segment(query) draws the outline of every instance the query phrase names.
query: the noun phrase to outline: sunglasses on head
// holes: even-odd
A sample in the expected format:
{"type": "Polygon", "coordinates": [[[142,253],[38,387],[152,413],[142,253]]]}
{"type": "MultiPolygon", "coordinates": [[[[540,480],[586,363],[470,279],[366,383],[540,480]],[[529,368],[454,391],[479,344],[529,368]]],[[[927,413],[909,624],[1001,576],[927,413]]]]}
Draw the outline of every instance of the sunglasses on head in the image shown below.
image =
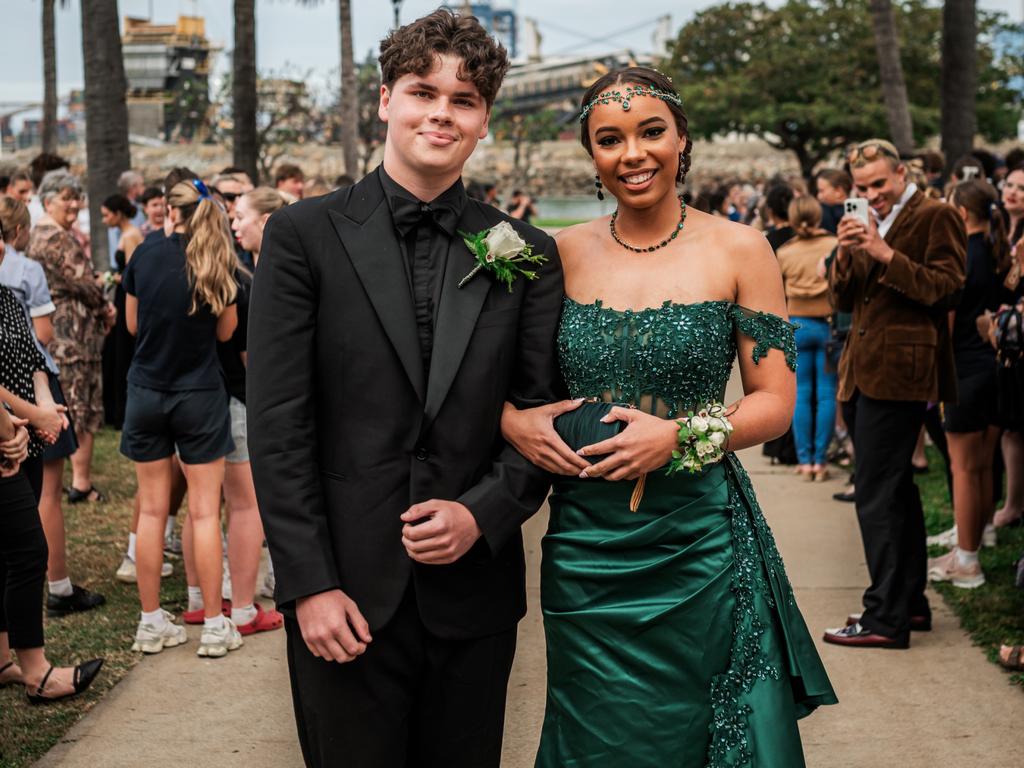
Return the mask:
{"type": "Polygon", "coordinates": [[[851,165],[861,158],[870,162],[875,160],[881,155],[899,161],[900,159],[898,153],[884,144],[877,142],[869,142],[855,146],[849,153],[846,159],[851,165]]]}

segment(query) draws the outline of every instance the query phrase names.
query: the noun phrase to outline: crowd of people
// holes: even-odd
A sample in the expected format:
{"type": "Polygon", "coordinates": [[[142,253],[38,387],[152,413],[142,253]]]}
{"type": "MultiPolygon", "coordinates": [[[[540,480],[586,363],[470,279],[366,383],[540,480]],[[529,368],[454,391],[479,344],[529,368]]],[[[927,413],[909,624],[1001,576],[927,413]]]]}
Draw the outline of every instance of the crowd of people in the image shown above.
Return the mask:
{"type": "MultiPolygon", "coordinates": [[[[1024,453],[1021,448],[1023,382],[1020,377],[1022,289],[1020,279],[1024,249],[1018,247],[1024,230],[1024,151],[1015,148],[1002,159],[982,150],[958,160],[947,177],[945,158],[933,150],[903,159],[891,143],[880,140],[857,145],[841,167],[819,169],[810,186],[801,178],[775,178],[757,186],[732,180],[692,199],[693,206],[763,229],[778,258],[798,348],[797,397],[791,432],[765,446],[765,452],[810,482],[828,479],[831,465],[857,464],[846,488],[834,494],[837,501],[856,503],[872,584],[865,596],[865,611],[850,614],[846,626],[827,631],[825,640],[843,645],[906,647],[910,632],[931,628],[930,612],[924,593],[925,579],[971,590],[986,583],[978,555],[981,546],[995,547],[998,529],[1024,523],[1024,453]],[[955,518],[953,527],[926,540],[920,501],[912,474],[930,471],[924,450],[927,435],[942,457],[955,518]],[[850,197],[866,200],[860,223],[843,207],[850,197]],[[927,560],[926,545],[943,545],[948,553],[927,560]]],[[[1000,649],[1000,659],[1008,668],[1020,670],[1021,648],[1008,645],[1000,649]]]]}
{"type": "MultiPolygon", "coordinates": [[[[109,233],[110,272],[93,270],[81,182],[63,158],[44,154],[0,180],[0,224],[3,228],[3,339],[0,431],[8,464],[1,480],[12,488],[11,545],[0,573],[6,596],[0,622],[0,683],[24,682],[35,700],[57,698],[86,689],[102,662],[51,669],[42,651],[41,604],[52,618],[101,607],[105,597],[72,580],[62,505],[106,500],[91,478],[94,437],[105,423],[122,430],[121,451],[137,465],[138,493],[117,580],[139,585],[141,616],[133,648],[149,654],[185,642],[185,631],[159,603],[159,582],[174,572],[165,555],[182,556],[189,586],[185,624],[203,624],[198,655],[221,656],[241,646],[243,635],[280,628],[283,618],[254,599],[273,596],[274,570],[256,584],[264,540],[247,452],[245,402],[247,301],[267,218],[280,207],[354,183],[344,174],[331,187],[291,163],[278,166],[271,186],[256,187],[243,169],[227,167],[206,179],[179,167],[155,184],[129,169],[100,208],[109,233]],[[190,513],[179,526],[175,519],[187,491],[190,513]],[[47,594],[43,602],[39,574],[46,572],[47,594]],[[66,461],[71,462],[70,485],[63,487],[66,461]]],[[[1024,231],[1024,152],[1015,150],[1002,159],[981,151],[957,162],[948,178],[936,152],[905,160],[885,141],[855,147],[843,167],[820,169],[812,180],[779,177],[755,184],[733,180],[685,198],[691,207],[761,229],[777,256],[798,347],[797,395],[791,431],[764,449],[810,483],[827,480],[836,464],[858,467],[836,499],[857,504],[872,581],[863,611],[825,639],[847,645],[905,646],[910,632],[931,626],[922,575],[968,589],[986,583],[977,551],[995,544],[996,530],[1024,520],[1024,400],[1021,396],[1022,238],[1024,231]],[[925,533],[912,473],[928,470],[923,451],[926,432],[946,461],[955,526],[927,541],[950,550],[924,564],[925,533]],[[843,252],[867,243],[880,250],[924,249],[930,268],[860,264],[843,252]],[[843,204],[856,196],[875,211],[855,225],[843,204]],[[938,360],[938,380],[918,380],[924,360],[938,360]],[[1005,503],[996,510],[1006,476],[1005,503]]],[[[535,200],[517,189],[504,204],[510,216],[528,221],[537,214],[535,200]]],[[[476,183],[468,191],[480,200],[498,205],[496,185],[476,183]]],[[[1005,665],[1020,668],[1020,648],[1005,646],[1000,654],[1005,665]]]]}

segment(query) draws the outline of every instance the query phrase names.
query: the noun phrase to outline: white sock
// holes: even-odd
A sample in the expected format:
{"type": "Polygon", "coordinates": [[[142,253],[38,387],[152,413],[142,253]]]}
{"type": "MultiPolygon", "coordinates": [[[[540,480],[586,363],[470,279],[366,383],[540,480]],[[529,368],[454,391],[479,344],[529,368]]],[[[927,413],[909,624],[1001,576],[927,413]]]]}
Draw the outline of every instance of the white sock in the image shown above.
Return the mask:
{"type": "Polygon", "coordinates": [[[218,616],[204,618],[204,629],[209,629],[219,631],[225,629],[225,617],[221,614],[216,615],[218,616]]]}
{"type": "Polygon", "coordinates": [[[134,562],[136,558],[136,553],[137,533],[130,533],[127,552],[127,556],[134,562]]]}
{"type": "Polygon", "coordinates": [[[958,548],[956,549],[958,564],[962,567],[966,567],[978,564],[979,560],[978,553],[977,551],[971,552],[958,548]]]}
{"type": "Polygon", "coordinates": [[[202,595],[201,588],[197,586],[188,586],[188,611],[202,610],[204,607],[204,603],[202,595]]]}
{"type": "Polygon", "coordinates": [[[231,621],[237,625],[246,624],[250,622],[256,617],[257,613],[255,605],[251,604],[249,606],[240,608],[232,607],[231,614],[231,621]]]}
{"type": "Polygon", "coordinates": [[[174,532],[175,519],[173,516],[169,516],[166,521],[165,526],[164,539],[168,538],[174,532]]]}
{"type": "Polygon", "coordinates": [[[60,597],[65,597],[73,595],[73,587],[70,578],[65,578],[58,581],[48,581],[49,594],[60,597]]]}
{"type": "Polygon", "coordinates": [[[166,624],[166,618],[162,610],[158,608],[156,611],[150,612],[141,611],[141,619],[142,623],[149,624],[157,629],[162,629],[166,624]]]}

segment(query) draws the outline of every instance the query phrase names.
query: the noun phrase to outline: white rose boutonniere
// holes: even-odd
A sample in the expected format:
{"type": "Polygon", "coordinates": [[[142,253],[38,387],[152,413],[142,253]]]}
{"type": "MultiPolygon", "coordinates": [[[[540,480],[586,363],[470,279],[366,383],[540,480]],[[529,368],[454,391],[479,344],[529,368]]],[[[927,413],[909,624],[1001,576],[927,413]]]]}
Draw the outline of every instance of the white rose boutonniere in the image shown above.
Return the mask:
{"type": "Polygon", "coordinates": [[[477,261],[476,267],[459,282],[460,289],[482,270],[486,269],[494,274],[496,280],[504,282],[511,294],[514,280],[521,276],[529,280],[537,280],[537,271],[523,268],[524,264],[541,264],[548,261],[543,254],[533,254],[531,245],[525,242],[508,221],[503,221],[491,228],[474,234],[459,231],[466,245],[477,261]]]}

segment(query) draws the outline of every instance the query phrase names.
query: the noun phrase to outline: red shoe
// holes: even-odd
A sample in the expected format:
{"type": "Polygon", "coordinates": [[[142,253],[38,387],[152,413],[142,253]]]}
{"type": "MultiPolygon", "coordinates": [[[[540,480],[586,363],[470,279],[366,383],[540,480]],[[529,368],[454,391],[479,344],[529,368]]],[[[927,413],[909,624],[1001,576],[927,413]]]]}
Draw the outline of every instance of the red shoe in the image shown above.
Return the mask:
{"type": "MultiPolygon", "coordinates": [[[[194,625],[200,625],[204,623],[205,615],[205,609],[201,608],[193,611],[187,611],[183,612],[182,617],[185,624],[194,625]]],[[[230,619],[232,604],[230,600],[222,599],[222,609],[221,613],[230,619]]]]}
{"type": "Polygon", "coordinates": [[[250,635],[259,632],[269,631],[278,629],[283,626],[283,615],[275,609],[267,611],[262,608],[259,604],[255,604],[256,611],[256,615],[251,621],[244,624],[237,624],[236,627],[241,635],[250,635]]]}
{"type": "MultiPolygon", "coordinates": [[[[912,632],[926,632],[931,631],[932,627],[931,617],[927,616],[911,616],[909,622],[909,627],[912,632]]],[[[846,626],[850,626],[860,622],[862,614],[858,613],[856,614],[851,614],[847,617],[846,626]]]]}

